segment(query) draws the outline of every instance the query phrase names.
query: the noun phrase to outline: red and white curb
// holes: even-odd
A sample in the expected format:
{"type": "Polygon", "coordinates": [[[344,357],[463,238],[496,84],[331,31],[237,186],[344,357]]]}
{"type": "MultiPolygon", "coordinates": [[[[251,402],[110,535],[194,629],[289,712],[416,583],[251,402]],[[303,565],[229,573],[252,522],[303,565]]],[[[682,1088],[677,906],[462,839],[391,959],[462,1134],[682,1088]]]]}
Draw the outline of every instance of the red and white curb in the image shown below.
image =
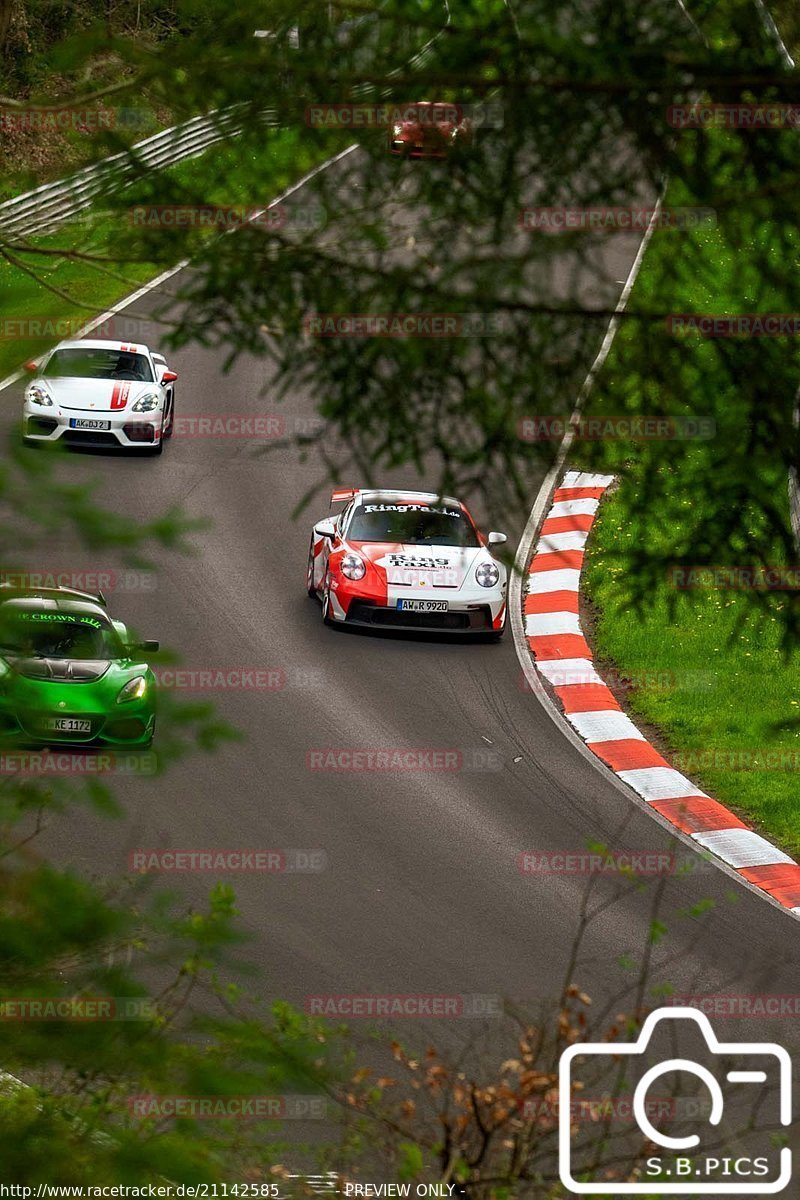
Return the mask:
{"type": "Polygon", "coordinates": [[[769,894],[778,903],[800,917],[800,866],[669,764],[626,715],[595,668],[579,619],[579,592],[585,546],[602,497],[614,477],[570,471],[556,489],[529,566],[523,603],[526,640],[540,675],[548,681],[563,708],[564,716],[592,753],[600,759],[651,808],[707,852],[718,857],[751,884],[769,894]]]}

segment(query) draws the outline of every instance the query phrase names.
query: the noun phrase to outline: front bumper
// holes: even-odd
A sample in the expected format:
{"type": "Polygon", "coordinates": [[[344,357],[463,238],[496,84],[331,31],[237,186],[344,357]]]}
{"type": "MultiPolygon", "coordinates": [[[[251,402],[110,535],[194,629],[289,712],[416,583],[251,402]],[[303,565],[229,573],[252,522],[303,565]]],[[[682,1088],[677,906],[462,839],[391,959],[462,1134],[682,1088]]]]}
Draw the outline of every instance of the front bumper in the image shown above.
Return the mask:
{"type": "Polygon", "coordinates": [[[26,401],[23,410],[23,437],[30,442],[61,442],[72,445],[95,446],[141,450],[151,449],[160,443],[163,412],[159,409],[146,413],[62,409],[55,405],[49,408],[26,401]],[[98,421],[108,425],[107,429],[82,429],[73,427],[72,421],[98,421]]]}
{"type": "Polygon", "coordinates": [[[432,145],[421,142],[413,142],[402,139],[391,138],[389,142],[389,152],[395,156],[411,158],[445,160],[448,155],[447,147],[443,144],[432,145]]]}
{"type": "Polygon", "coordinates": [[[140,705],[135,702],[119,706],[120,712],[66,711],[20,709],[7,705],[0,706],[0,743],[7,745],[60,745],[105,746],[121,748],[148,747],[152,740],[155,724],[155,712],[151,704],[140,705]],[[47,721],[52,718],[72,718],[90,722],[90,731],[63,731],[47,729],[47,721]]]}
{"type": "Polygon", "coordinates": [[[457,634],[485,634],[502,629],[502,623],[498,626],[493,618],[492,607],[488,604],[474,604],[464,607],[450,608],[445,612],[412,612],[400,610],[396,607],[381,606],[369,601],[357,600],[350,605],[344,624],[348,626],[354,626],[403,631],[428,631],[457,634]]]}
{"type": "Polygon", "coordinates": [[[431,587],[417,588],[390,584],[375,590],[337,575],[331,578],[327,614],[329,620],[345,625],[411,631],[427,630],[457,634],[483,634],[502,631],[505,625],[507,580],[503,578],[495,587],[485,589],[468,579],[458,588],[431,587]],[[408,611],[399,607],[401,600],[432,601],[445,602],[448,608],[443,612],[408,611]]]}

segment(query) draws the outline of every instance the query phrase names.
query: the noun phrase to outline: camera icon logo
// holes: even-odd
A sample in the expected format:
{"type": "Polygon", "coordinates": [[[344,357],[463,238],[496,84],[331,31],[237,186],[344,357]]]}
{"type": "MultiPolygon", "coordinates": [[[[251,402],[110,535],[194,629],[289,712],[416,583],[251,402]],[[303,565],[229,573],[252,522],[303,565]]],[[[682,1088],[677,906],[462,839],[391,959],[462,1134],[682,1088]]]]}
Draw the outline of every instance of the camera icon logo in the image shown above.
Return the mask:
{"type": "Polygon", "coordinates": [[[710,1095],[709,1125],[716,1127],[722,1122],[726,1102],[720,1080],[733,1084],[766,1085],[771,1079],[763,1067],[764,1058],[775,1060],[779,1124],[784,1127],[791,1125],[791,1059],[786,1049],[774,1043],[726,1043],[718,1041],[708,1018],[695,1008],[660,1008],[647,1017],[636,1043],[576,1043],[561,1054],[559,1070],[559,1173],[562,1184],[573,1195],[722,1195],[726,1196],[778,1194],[788,1186],[792,1177],[792,1150],[785,1146],[774,1157],[774,1171],[766,1158],[718,1158],[704,1155],[699,1134],[673,1138],[654,1127],[647,1112],[647,1092],[656,1081],[670,1072],[690,1073],[702,1082],[710,1095]],[[573,1160],[571,1101],[578,1059],[595,1063],[604,1057],[610,1064],[639,1059],[638,1065],[646,1064],[646,1052],[657,1026],[670,1022],[693,1022],[699,1030],[710,1054],[736,1060],[736,1070],[718,1062],[718,1075],[702,1064],[686,1058],[671,1058],[656,1063],[641,1075],[633,1095],[633,1117],[641,1134],[664,1152],[663,1157],[648,1158],[647,1163],[654,1165],[648,1178],[633,1182],[606,1179],[587,1180],[581,1165],[573,1160]]]}

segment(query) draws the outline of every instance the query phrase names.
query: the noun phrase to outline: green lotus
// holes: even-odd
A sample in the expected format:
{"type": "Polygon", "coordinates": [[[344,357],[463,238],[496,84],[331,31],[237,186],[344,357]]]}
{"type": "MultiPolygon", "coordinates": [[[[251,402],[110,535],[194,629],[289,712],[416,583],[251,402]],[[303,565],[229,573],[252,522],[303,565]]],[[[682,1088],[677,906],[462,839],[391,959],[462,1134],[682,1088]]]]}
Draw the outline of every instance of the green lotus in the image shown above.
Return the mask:
{"type": "Polygon", "coordinates": [[[158,642],[131,643],[126,626],[109,618],[102,595],[95,596],[61,587],[21,593],[0,585],[0,736],[4,742],[48,744],[87,744],[144,749],[152,743],[155,726],[156,680],[142,654],[158,650],[158,642]]]}

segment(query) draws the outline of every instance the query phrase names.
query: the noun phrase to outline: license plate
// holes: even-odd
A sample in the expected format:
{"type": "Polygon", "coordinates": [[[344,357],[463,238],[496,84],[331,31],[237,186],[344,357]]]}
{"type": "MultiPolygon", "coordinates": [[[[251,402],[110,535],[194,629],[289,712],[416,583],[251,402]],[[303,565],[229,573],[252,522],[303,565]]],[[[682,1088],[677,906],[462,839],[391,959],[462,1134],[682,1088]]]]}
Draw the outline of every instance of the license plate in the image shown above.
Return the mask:
{"type": "Polygon", "coordinates": [[[109,420],[103,420],[83,418],[70,418],[70,428],[93,430],[110,430],[111,425],[109,420]]]}
{"type": "Polygon", "coordinates": [[[86,719],[68,718],[50,718],[45,721],[45,727],[50,730],[62,732],[91,732],[91,721],[86,719]]]}
{"type": "Polygon", "coordinates": [[[432,600],[402,599],[397,602],[398,611],[410,611],[430,613],[441,612],[447,612],[449,607],[448,601],[444,600],[432,600]]]}

